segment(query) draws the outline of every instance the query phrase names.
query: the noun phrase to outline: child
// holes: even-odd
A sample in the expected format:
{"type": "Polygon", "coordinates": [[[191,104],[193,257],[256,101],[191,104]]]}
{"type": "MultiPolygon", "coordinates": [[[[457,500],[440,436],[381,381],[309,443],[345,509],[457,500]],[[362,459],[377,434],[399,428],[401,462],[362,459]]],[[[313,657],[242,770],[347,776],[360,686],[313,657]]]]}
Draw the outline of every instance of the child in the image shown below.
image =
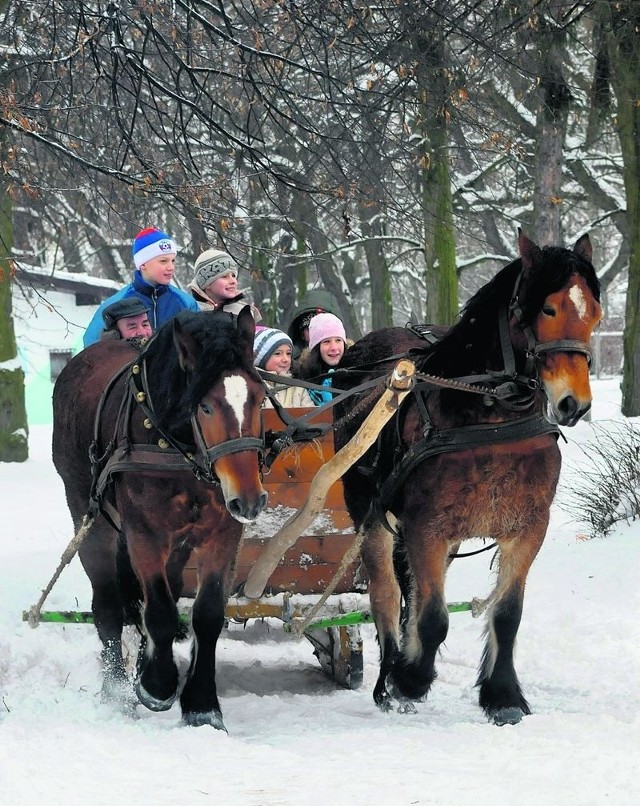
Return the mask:
{"type": "Polygon", "coordinates": [[[308,351],[309,337],[308,329],[311,318],[320,313],[338,313],[339,307],[336,298],[329,292],[322,289],[313,289],[304,296],[299,305],[294,311],[287,333],[292,339],[294,345],[293,358],[298,359],[308,351]]]}
{"type": "MultiPolygon", "coordinates": [[[[333,372],[343,356],[346,348],[346,335],[343,323],[338,317],[330,313],[321,313],[314,316],[309,322],[309,352],[302,360],[299,367],[299,374],[301,378],[321,383],[325,386],[331,386],[331,378],[327,377],[323,379],[317,377],[333,372]]],[[[333,396],[330,391],[310,390],[310,396],[315,405],[320,405],[331,400],[333,396]]]]}
{"type": "Polygon", "coordinates": [[[198,311],[198,305],[192,297],[170,284],[174,273],[177,248],[175,241],[167,234],[155,228],[147,228],[139,232],[134,239],[132,249],[135,270],[132,282],[109,297],[98,308],[87,328],[83,338],[85,347],[100,340],[103,329],[102,311],[110,304],[129,297],[137,297],[150,309],[149,318],[153,331],[184,309],[198,311]]]}
{"type": "MultiPolygon", "coordinates": [[[[274,328],[260,328],[256,333],[254,340],[254,362],[255,366],[269,372],[291,378],[290,370],[291,366],[293,343],[287,334],[274,328]]],[[[274,393],[277,400],[284,408],[312,407],[314,405],[306,389],[299,386],[291,385],[274,393]]],[[[265,401],[265,407],[274,407],[268,396],[265,401]]],[[[265,381],[268,386],[275,387],[273,383],[265,381]]]]}
{"type": "MultiPolygon", "coordinates": [[[[216,249],[209,249],[202,253],[196,260],[194,268],[194,279],[186,286],[201,310],[222,310],[237,315],[248,302],[244,301],[244,296],[238,289],[237,278],[238,272],[237,267],[230,255],[223,251],[216,249]]],[[[256,322],[261,321],[262,317],[257,307],[251,305],[252,313],[256,322]]]]}

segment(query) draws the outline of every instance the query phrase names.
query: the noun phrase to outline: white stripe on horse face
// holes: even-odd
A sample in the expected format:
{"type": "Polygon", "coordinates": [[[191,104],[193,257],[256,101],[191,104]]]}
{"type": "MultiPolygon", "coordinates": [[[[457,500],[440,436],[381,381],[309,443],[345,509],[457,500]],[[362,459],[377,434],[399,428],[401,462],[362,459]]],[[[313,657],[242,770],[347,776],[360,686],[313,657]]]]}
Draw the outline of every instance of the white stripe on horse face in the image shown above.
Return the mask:
{"type": "Polygon", "coordinates": [[[244,406],[248,399],[248,386],[245,378],[239,376],[233,375],[224,379],[224,384],[226,401],[232,409],[238,422],[238,428],[240,436],[242,436],[242,425],[244,418],[244,406]]]}
{"type": "Polygon", "coordinates": [[[569,289],[568,296],[573,302],[578,314],[579,318],[584,321],[587,315],[587,302],[581,288],[576,284],[569,289]]]}

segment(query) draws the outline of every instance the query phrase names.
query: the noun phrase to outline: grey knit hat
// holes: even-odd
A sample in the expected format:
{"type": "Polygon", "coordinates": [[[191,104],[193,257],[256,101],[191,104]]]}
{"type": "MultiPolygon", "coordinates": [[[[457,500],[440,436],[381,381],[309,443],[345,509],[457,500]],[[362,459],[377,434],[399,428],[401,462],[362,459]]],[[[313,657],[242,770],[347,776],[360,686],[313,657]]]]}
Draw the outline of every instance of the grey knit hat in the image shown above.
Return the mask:
{"type": "Polygon", "coordinates": [[[238,272],[237,265],[228,253],[217,249],[209,249],[199,255],[195,262],[194,282],[203,290],[213,281],[218,277],[229,271],[238,272]]]}
{"type": "Polygon", "coordinates": [[[287,345],[293,349],[293,343],[289,336],[284,332],[274,328],[264,327],[256,331],[254,342],[254,366],[264,369],[266,364],[269,359],[278,348],[283,345],[287,345]]]}

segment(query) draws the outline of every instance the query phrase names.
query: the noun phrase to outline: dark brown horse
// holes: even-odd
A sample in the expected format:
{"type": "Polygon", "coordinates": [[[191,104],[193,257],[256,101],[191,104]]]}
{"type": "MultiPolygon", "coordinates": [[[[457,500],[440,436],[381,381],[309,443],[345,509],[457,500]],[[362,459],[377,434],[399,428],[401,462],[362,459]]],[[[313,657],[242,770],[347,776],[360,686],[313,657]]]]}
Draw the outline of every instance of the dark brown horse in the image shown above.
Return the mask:
{"type": "MultiPolygon", "coordinates": [[[[382,709],[390,709],[394,695],[400,700],[400,710],[413,710],[412,701],[426,696],[436,676],[435,657],[448,632],[448,614],[444,590],[446,569],[459,544],[470,537],[492,538],[499,546],[499,567],[496,585],[489,602],[486,642],[478,678],[480,705],[495,724],[514,723],[530,712],[514,670],[513,649],[521,617],[526,576],[544,540],[561,464],[557,425],[573,426],[590,407],[590,335],[600,319],[599,283],[591,262],[591,245],[586,235],[571,250],[555,247],[539,248],[522,234],[519,239],[520,258],[504,268],[468,302],[458,322],[432,347],[408,329],[390,328],[373,332],[355,344],[346,355],[342,365],[362,370],[336,374],[335,385],[345,389],[378,372],[388,357],[410,351],[422,378],[361,465],[353,468],[343,477],[346,502],[357,529],[364,530],[363,558],[370,578],[370,595],[381,651],[381,667],[373,698],[382,709]]],[[[336,417],[347,416],[337,425],[336,448],[346,443],[370,407],[352,417],[353,400],[337,408],[336,417]]]]}
{"type": "Polygon", "coordinates": [[[127,341],[103,341],[82,351],[64,368],[54,388],[53,461],[63,481],[75,528],[79,528],[90,503],[100,510],[78,552],[92,585],[94,619],[103,646],[103,697],[131,704],[131,691],[123,660],[121,638],[126,617],[141,619],[135,600],[143,599],[142,618],[143,645],[136,684],[137,698],[151,710],[168,710],[178,696],[178,673],[173,656],[173,641],[181,633],[176,602],[182,587],[182,570],[192,552],[198,567],[199,587],[192,609],[193,645],[191,663],[180,697],[184,723],[224,728],[215,685],[215,647],[223,625],[225,605],[244,522],[254,521],[267,503],[259,472],[262,441],[260,408],[264,397],[264,387],[253,367],[254,322],[248,307],[236,319],[225,313],[184,313],[161,328],[141,351],[127,341]]]}

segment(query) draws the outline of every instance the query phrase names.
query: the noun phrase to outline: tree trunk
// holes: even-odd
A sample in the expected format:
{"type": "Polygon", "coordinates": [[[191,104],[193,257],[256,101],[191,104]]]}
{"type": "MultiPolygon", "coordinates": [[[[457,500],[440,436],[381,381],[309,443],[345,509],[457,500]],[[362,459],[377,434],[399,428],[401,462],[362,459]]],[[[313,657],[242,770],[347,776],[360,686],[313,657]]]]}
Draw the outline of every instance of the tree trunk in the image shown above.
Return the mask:
{"type": "Polygon", "coordinates": [[[563,241],[562,224],[562,199],[564,147],[569,105],[572,97],[563,72],[565,61],[564,46],[565,29],[550,16],[540,15],[537,27],[530,35],[535,40],[535,72],[539,82],[540,101],[537,117],[534,204],[534,238],[540,245],[561,245],[563,241]]]}
{"type": "Polygon", "coordinates": [[[623,159],[623,172],[626,195],[629,242],[629,261],[624,340],[624,366],[622,384],[622,413],[629,417],[640,415],[640,100],[640,46],[638,34],[640,27],[640,9],[634,0],[608,7],[610,25],[609,30],[611,68],[611,78],[617,102],[617,121],[623,159]]]}
{"type": "Polygon", "coordinates": [[[423,160],[422,181],[423,214],[425,237],[426,286],[427,291],[426,310],[426,321],[435,324],[451,324],[458,312],[458,288],[450,174],[448,162],[447,134],[443,118],[432,118],[429,128],[433,148],[429,156],[430,160],[423,160]]]}
{"type": "Polygon", "coordinates": [[[360,323],[355,315],[351,301],[348,297],[348,289],[339,274],[334,261],[331,256],[332,251],[327,236],[318,221],[317,212],[310,195],[296,192],[293,194],[294,208],[298,217],[296,221],[291,220],[291,225],[298,237],[302,239],[313,256],[312,260],[323,288],[334,295],[340,307],[340,317],[344,323],[346,332],[348,337],[355,340],[359,339],[362,335],[360,323]]]}
{"type": "Polygon", "coordinates": [[[364,250],[370,282],[371,314],[371,326],[373,330],[393,325],[390,273],[382,243],[378,237],[384,234],[382,224],[382,218],[380,208],[377,202],[373,201],[366,205],[361,203],[359,207],[360,223],[362,234],[365,239],[364,250]]]}
{"type": "Polygon", "coordinates": [[[425,307],[427,321],[436,324],[451,324],[458,312],[458,291],[449,152],[449,88],[445,58],[445,44],[436,14],[430,18],[415,18],[410,10],[406,23],[412,27],[406,30],[417,56],[416,78],[418,85],[418,114],[417,127],[420,137],[419,156],[422,208],[424,227],[424,245],[427,298],[425,307]]]}
{"type": "MultiPolygon", "coordinates": [[[[22,462],[28,458],[28,428],[25,403],[24,374],[17,357],[17,350],[12,313],[12,299],[11,286],[13,271],[11,253],[13,244],[12,233],[12,203],[7,182],[0,174],[0,462],[22,462]]],[[[4,163],[6,130],[0,136],[0,162],[4,163]]]]}

